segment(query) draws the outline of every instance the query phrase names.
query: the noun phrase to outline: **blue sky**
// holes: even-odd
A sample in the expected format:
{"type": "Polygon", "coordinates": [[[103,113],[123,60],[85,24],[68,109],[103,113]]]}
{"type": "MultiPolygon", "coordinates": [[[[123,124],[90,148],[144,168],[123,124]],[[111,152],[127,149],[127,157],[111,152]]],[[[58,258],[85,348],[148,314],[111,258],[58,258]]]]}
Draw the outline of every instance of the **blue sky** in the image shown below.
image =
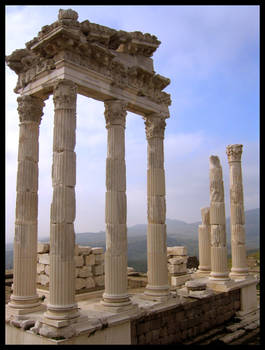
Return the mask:
{"type": "MultiPolygon", "coordinates": [[[[242,160],[245,210],[259,207],[259,6],[71,6],[79,15],[79,21],[87,20],[119,30],[147,32],[157,36],[161,43],[154,55],[154,68],[157,73],[170,78],[171,84],[164,90],[171,94],[170,117],[167,121],[165,136],[165,154],[167,217],[191,222],[200,221],[200,208],[209,205],[209,158],[211,154],[219,156],[223,168],[226,208],[226,215],[230,217],[229,192],[229,171],[225,149],[228,144],[239,143],[243,144],[243,153],[242,160]]],[[[95,232],[105,229],[104,218],[106,139],[106,135],[103,103],[78,95],[77,114],[77,141],[75,150],[77,155],[76,215],[75,232],[95,232]]],[[[146,167],[147,157],[144,124],[142,117],[128,112],[126,126],[126,158],[127,180],[127,226],[146,222],[146,167]]],[[[16,74],[6,66],[6,241],[13,241],[15,213],[18,134],[17,95],[12,91],[16,85],[16,74]]],[[[6,55],[10,54],[16,49],[24,48],[25,43],[37,35],[43,25],[54,23],[57,19],[59,8],[69,8],[69,6],[6,6],[6,55]]],[[[52,195],[51,173],[53,118],[53,104],[51,96],[45,106],[40,129],[39,196],[39,237],[49,237],[49,218],[52,195]]]]}

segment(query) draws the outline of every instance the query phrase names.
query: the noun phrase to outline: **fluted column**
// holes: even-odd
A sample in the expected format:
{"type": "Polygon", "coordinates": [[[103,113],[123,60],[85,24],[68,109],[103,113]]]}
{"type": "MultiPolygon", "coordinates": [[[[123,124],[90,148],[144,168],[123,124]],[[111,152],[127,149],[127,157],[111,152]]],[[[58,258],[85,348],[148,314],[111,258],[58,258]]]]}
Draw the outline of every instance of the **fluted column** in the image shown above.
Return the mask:
{"type": "Polygon", "coordinates": [[[38,208],[38,171],[39,149],[39,127],[43,111],[44,103],[42,99],[32,96],[26,95],[17,98],[20,123],[18,155],[16,211],[13,265],[13,293],[11,296],[11,300],[8,305],[11,309],[18,314],[32,311],[40,305],[40,301],[36,292],[37,262],[37,230],[38,208]]]}
{"type": "Polygon", "coordinates": [[[57,320],[71,319],[78,316],[77,305],[75,301],[75,265],[74,258],[75,236],[74,228],[75,212],[75,195],[76,173],[76,155],[74,151],[76,139],[75,137],[76,123],[76,88],[75,84],[68,80],[59,80],[54,87],[53,95],[55,109],[54,118],[53,147],[53,156],[52,175],[53,195],[50,216],[50,279],[49,290],[50,298],[45,315],[46,319],[57,320]]]}
{"type": "Polygon", "coordinates": [[[211,236],[210,215],[210,207],[206,207],[201,209],[202,224],[198,226],[198,232],[199,254],[199,263],[198,272],[204,274],[209,274],[211,271],[211,236]]]}
{"type": "Polygon", "coordinates": [[[224,187],[223,183],[222,170],[218,156],[210,156],[210,214],[211,236],[211,268],[210,279],[215,280],[228,280],[227,256],[226,233],[225,208],[224,199],[224,187]]]}
{"type": "Polygon", "coordinates": [[[242,176],[241,161],[242,151],[243,145],[237,144],[232,145],[228,145],[226,151],[228,158],[229,165],[230,171],[230,200],[231,218],[230,216],[231,240],[232,266],[231,270],[230,277],[235,278],[244,277],[248,275],[248,269],[246,253],[245,240],[245,217],[244,210],[243,189],[242,176]]]}
{"type": "Polygon", "coordinates": [[[106,165],[106,187],[105,210],[106,236],[105,269],[105,290],[101,304],[112,307],[122,307],[131,304],[127,290],[127,223],[126,177],[125,156],[125,134],[126,102],[119,100],[111,100],[105,102],[105,112],[106,126],[108,134],[107,145],[108,143],[106,165]]]}
{"type": "Polygon", "coordinates": [[[148,157],[147,180],[148,219],[147,238],[147,261],[148,273],[147,271],[148,282],[144,294],[146,297],[162,299],[166,298],[170,295],[168,281],[167,259],[166,236],[166,226],[165,222],[166,216],[165,185],[164,158],[164,132],[166,124],[165,119],[159,115],[153,114],[145,117],[146,135],[148,145],[147,149],[148,157]]]}

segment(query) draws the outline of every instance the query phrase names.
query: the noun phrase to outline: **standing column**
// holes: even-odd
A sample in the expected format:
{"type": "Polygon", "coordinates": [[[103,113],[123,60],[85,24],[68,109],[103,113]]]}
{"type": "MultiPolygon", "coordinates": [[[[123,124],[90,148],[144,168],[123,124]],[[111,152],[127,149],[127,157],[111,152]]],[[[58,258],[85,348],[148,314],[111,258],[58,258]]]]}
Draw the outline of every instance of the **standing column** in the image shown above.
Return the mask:
{"type": "Polygon", "coordinates": [[[198,226],[198,231],[199,253],[199,262],[198,273],[205,274],[209,274],[211,271],[211,240],[210,211],[210,207],[206,207],[201,209],[202,224],[198,226]]]}
{"type": "Polygon", "coordinates": [[[224,195],[224,190],[222,174],[222,170],[218,156],[210,156],[210,214],[211,236],[211,268],[210,279],[215,280],[228,280],[227,257],[226,235],[226,231],[224,195]]]}
{"type": "Polygon", "coordinates": [[[76,173],[76,155],[74,151],[76,139],[75,137],[76,123],[76,87],[74,83],[68,80],[59,80],[54,87],[54,105],[55,109],[54,120],[53,145],[53,158],[52,173],[53,195],[51,207],[50,242],[50,279],[49,290],[50,298],[44,322],[59,327],[59,323],[48,321],[51,320],[65,320],[75,318],[79,315],[75,298],[75,265],[74,258],[75,236],[74,228],[75,212],[75,195],[76,173]]]}
{"type": "Polygon", "coordinates": [[[125,149],[125,128],[126,108],[127,104],[123,101],[117,100],[105,101],[105,112],[106,126],[108,134],[108,144],[106,164],[106,190],[105,211],[106,233],[105,271],[105,290],[101,304],[112,307],[122,307],[131,304],[127,290],[127,227],[126,223],[127,217],[126,184],[125,149]]]}
{"type": "Polygon", "coordinates": [[[244,277],[248,276],[248,269],[246,253],[245,240],[245,217],[244,212],[243,189],[242,177],[241,162],[242,149],[243,145],[235,144],[227,146],[226,154],[227,153],[230,170],[230,189],[231,229],[231,242],[232,262],[232,266],[230,276],[235,278],[244,277]]]}
{"type": "Polygon", "coordinates": [[[165,223],[166,213],[165,188],[164,157],[164,132],[166,123],[164,118],[156,114],[145,116],[146,135],[148,146],[147,150],[148,156],[147,183],[148,215],[147,242],[147,248],[148,282],[144,294],[148,298],[167,299],[170,294],[168,282],[167,257],[166,238],[166,227],[165,223]]]}
{"type": "Polygon", "coordinates": [[[40,307],[40,300],[36,292],[37,262],[37,229],[38,207],[38,171],[39,149],[39,127],[43,111],[44,103],[42,99],[32,96],[27,95],[17,98],[20,122],[18,156],[16,211],[13,266],[13,293],[11,296],[11,300],[8,305],[14,313],[21,314],[34,311],[40,307]]]}

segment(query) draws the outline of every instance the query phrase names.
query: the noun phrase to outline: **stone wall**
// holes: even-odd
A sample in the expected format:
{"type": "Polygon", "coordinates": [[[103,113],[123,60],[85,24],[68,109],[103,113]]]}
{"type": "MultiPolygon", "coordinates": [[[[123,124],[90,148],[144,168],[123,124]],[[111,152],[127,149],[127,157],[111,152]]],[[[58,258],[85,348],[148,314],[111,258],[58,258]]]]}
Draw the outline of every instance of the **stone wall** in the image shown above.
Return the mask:
{"type": "Polygon", "coordinates": [[[169,310],[153,312],[131,322],[131,328],[132,344],[180,344],[184,341],[190,339],[219,325],[231,319],[240,308],[240,289],[227,292],[222,292],[206,298],[198,300],[192,299],[169,310]]]}
{"type": "MultiPolygon", "coordinates": [[[[76,289],[76,293],[87,291],[91,291],[100,289],[104,289],[104,251],[102,247],[97,247],[81,246],[75,245],[75,263],[76,289]]],[[[38,243],[37,268],[37,286],[43,288],[43,287],[48,288],[49,286],[50,262],[50,258],[49,253],[50,247],[49,243],[38,243]]]]}

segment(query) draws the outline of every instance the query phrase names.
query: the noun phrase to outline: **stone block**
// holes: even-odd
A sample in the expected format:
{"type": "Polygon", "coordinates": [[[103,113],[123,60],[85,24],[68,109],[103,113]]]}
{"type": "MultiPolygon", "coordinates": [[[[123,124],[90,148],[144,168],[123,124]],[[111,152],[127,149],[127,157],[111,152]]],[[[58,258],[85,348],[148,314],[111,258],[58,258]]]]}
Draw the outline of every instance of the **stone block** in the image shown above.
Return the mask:
{"type": "Polygon", "coordinates": [[[104,274],[104,265],[102,264],[98,265],[96,265],[92,266],[92,271],[94,275],[100,275],[104,274]]]}
{"type": "Polygon", "coordinates": [[[92,276],[91,267],[92,266],[83,266],[83,267],[79,269],[79,273],[78,276],[83,278],[92,276]]]}
{"type": "Polygon", "coordinates": [[[173,274],[174,273],[183,273],[187,272],[186,264],[173,265],[169,264],[168,265],[168,272],[173,274]]]}
{"type": "Polygon", "coordinates": [[[85,288],[86,288],[87,279],[85,278],[79,278],[79,277],[75,279],[75,289],[78,290],[85,288]]]}
{"type": "Polygon", "coordinates": [[[96,254],[100,254],[104,253],[104,249],[101,247],[92,247],[92,253],[96,255],[96,254]]]}
{"type": "Polygon", "coordinates": [[[104,254],[103,253],[101,254],[95,254],[95,264],[100,264],[104,262],[104,254]]]}
{"type": "Polygon", "coordinates": [[[168,259],[168,263],[172,265],[185,264],[187,263],[188,257],[186,256],[179,256],[172,258],[168,259]]]}
{"type": "Polygon", "coordinates": [[[43,274],[42,274],[40,275],[39,276],[39,282],[41,285],[48,286],[49,284],[49,277],[47,275],[43,274]]]}
{"type": "Polygon", "coordinates": [[[103,285],[104,287],[105,281],[105,276],[103,275],[98,275],[100,276],[95,276],[94,279],[96,286],[102,287],[103,285]]]}
{"type": "Polygon", "coordinates": [[[76,267],[80,267],[84,265],[84,259],[82,255],[78,256],[74,256],[75,265],[76,267]]]}
{"type": "Polygon", "coordinates": [[[76,183],[76,156],[75,152],[71,151],[64,151],[62,152],[54,152],[53,155],[52,181],[53,186],[59,185],[62,184],[66,186],[74,187],[76,183]]]}
{"type": "Polygon", "coordinates": [[[96,284],[95,283],[94,279],[92,277],[88,277],[86,280],[86,282],[85,286],[87,289],[94,288],[96,284]]]}
{"type": "Polygon", "coordinates": [[[187,248],[184,246],[174,246],[172,247],[167,247],[167,253],[168,257],[169,255],[186,256],[187,254],[187,248]]]}
{"type": "Polygon", "coordinates": [[[79,246],[79,255],[89,255],[91,252],[92,248],[89,246],[79,246]]]}
{"type": "Polygon", "coordinates": [[[38,254],[38,260],[40,264],[49,265],[50,263],[50,255],[46,253],[42,254],[38,254]]]}
{"type": "Polygon", "coordinates": [[[49,253],[50,245],[49,243],[38,242],[37,253],[49,253]]]}
{"type": "Polygon", "coordinates": [[[45,271],[45,265],[43,264],[37,263],[37,272],[38,274],[46,272],[45,271]]]}
{"type": "Polygon", "coordinates": [[[84,257],[85,259],[85,265],[94,265],[95,263],[95,255],[93,254],[89,254],[91,255],[88,255],[84,257]]]}
{"type": "Polygon", "coordinates": [[[185,284],[185,282],[191,279],[191,275],[189,274],[184,274],[186,275],[176,276],[172,276],[171,279],[171,285],[175,287],[181,286],[181,285],[185,284]]]}
{"type": "Polygon", "coordinates": [[[49,276],[50,276],[50,265],[46,265],[45,268],[45,274],[49,276]]]}

